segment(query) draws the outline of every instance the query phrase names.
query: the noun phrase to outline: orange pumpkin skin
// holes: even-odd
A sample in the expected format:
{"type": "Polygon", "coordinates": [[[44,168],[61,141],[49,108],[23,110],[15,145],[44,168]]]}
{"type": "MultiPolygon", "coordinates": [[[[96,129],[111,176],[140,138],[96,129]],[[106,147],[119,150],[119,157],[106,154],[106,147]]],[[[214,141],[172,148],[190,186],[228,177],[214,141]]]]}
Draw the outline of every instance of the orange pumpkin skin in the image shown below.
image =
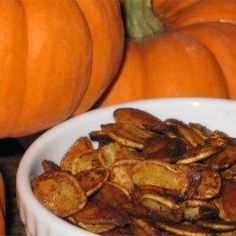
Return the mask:
{"type": "Polygon", "coordinates": [[[120,12],[120,6],[118,1],[110,1],[104,0],[100,1],[93,1],[93,5],[89,0],[77,0],[90,26],[90,30],[93,40],[93,47],[92,51],[93,56],[92,61],[92,69],[87,90],[81,103],[74,113],[77,114],[84,112],[94,104],[94,97],[100,97],[114,78],[119,68],[121,60],[123,55],[124,35],[123,23],[121,19],[120,12]]]}
{"type": "MultiPolygon", "coordinates": [[[[235,41],[235,24],[221,22],[225,19],[226,22],[234,22],[235,15],[231,13],[236,11],[236,1],[216,1],[222,3],[216,3],[210,4],[209,1],[192,1],[189,6],[183,7],[174,14],[175,21],[168,21],[166,27],[166,31],[158,35],[142,40],[129,40],[123,63],[115,82],[99,105],[103,106],[145,98],[168,97],[179,97],[194,96],[207,97],[230,98],[236,98],[236,73],[235,69],[236,65],[235,58],[236,60],[235,50],[233,45],[235,41]],[[134,47],[137,52],[135,54],[140,56],[132,61],[141,60],[133,65],[130,59],[136,56],[129,55],[134,53],[134,47]],[[136,82],[136,76],[140,71],[144,71],[143,82],[139,78],[136,82]],[[192,17],[186,9],[202,9],[202,12],[195,10],[192,17]],[[212,14],[207,15],[207,9],[209,9],[213,6],[212,14]],[[224,2],[223,15],[221,15],[220,6],[224,2]],[[139,90],[139,93],[135,91],[134,95],[130,90],[139,90]],[[184,11],[188,16],[188,21],[184,16],[184,11]],[[186,19],[182,21],[178,20],[178,16],[182,19],[186,19]],[[131,49],[131,44],[137,44],[131,49]],[[142,69],[138,68],[137,64],[141,65],[142,69]],[[120,92],[124,95],[119,97],[120,92]],[[218,8],[218,19],[216,14],[218,8]],[[204,4],[201,2],[209,2],[204,4]],[[189,21],[189,25],[185,24],[189,21]],[[220,49],[216,49],[220,45],[220,49]]],[[[164,7],[163,0],[159,7],[164,7]]]]}
{"type": "Polygon", "coordinates": [[[223,72],[226,82],[229,94],[229,98],[236,99],[236,68],[235,64],[236,52],[235,44],[236,40],[236,25],[231,24],[227,23],[223,23],[219,24],[219,23],[212,22],[212,23],[199,24],[193,25],[189,27],[182,28],[181,31],[189,35],[202,42],[214,56],[221,68],[223,72]]]}
{"type": "MultiPolygon", "coordinates": [[[[20,137],[46,129],[64,120],[73,114],[83,101],[90,79],[93,55],[94,51],[92,51],[93,45],[97,39],[90,33],[90,27],[96,23],[96,19],[87,20],[80,6],[80,2],[75,0],[67,1],[55,0],[43,1],[21,0],[23,1],[13,0],[11,1],[1,1],[0,6],[0,41],[1,39],[0,50],[1,71],[0,78],[1,82],[0,91],[0,137],[20,137]]],[[[111,6],[109,14],[116,15],[117,22],[113,21],[107,25],[106,31],[115,32],[113,37],[118,41],[122,38],[122,29],[114,30],[114,28],[120,28],[121,15],[119,19],[119,8],[116,1],[116,7],[111,6]]],[[[87,109],[98,99],[99,93],[89,96],[90,101],[88,105],[83,105],[83,110],[87,109]]],[[[113,75],[111,72],[103,84],[103,78],[99,78],[100,82],[104,87],[110,80],[113,75]]],[[[108,11],[103,11],[103,7],[96,7],[95,12],[98,10],[103,13],[105,19],[108,11]]],[[[123,48],[121,40],[117,46],[117,51],[121,54],[123,48]]],[[[98,1],[88,1],[91,6],[96,5],[98,1]]],[[[118,56],[114,58],[114,63],[120,64],[118,56]]],[[[100,55],[100,60],[103,61],[103,55],[100,55]]],[[[101,4],[107,0],[100,0],[101,4]]],[[[112,0],[110,5],[115,5],[112,0]]],[[[107,34],[104,29],[102,34],[107,34]]]]}
{"type": "Polygon", "coordinates": [[[89,76],[91,56],[91,39],[89,34],[88,27],[83,15],[76,2],[68,1],[2,1],[0,8],[1,21],[0,26],[0,35],[1,41],[0,55],[3,71],[1,71],[0,102],[0,137],[15,136],[19,136],[23,135],[47,128],[61,121],[70,115],[81,100],[87,86],[89,76]],[[8,60],[4,57],[9,53],[8,60]]]}
{"type": "Polygon", "coordinates": [[[187,96],[221,97],[226,98],[228,94],[226,85],[222,71],[212,55],[204,46],[192,38],[179,33],[172,33],[158,38],[154,38],[145,42],[143,42],[140,46],[138,42],[130,41],[128,47],[125,59],[117,79],[99,105],[106,106],[113,104],[135,100],[158,97],[187,96]],[[137,54],[140,56],[135,57],[137,54]]]}
{"type": "MultiPolygon", "coordinates": [[[[220,22],[231,23],[236,24],[236,16],[235,12],[236,2],[235,0],[227,0],[223,1],[213,0],[206,0],[202,1],[196,0],[194,3],[194,0],[190,0],[188,4],[177,4],[182,6],[174,12],[175,6],[173,3],[168,11],[173,12],[169,17],[167,10],[166,15],[162,14],[163,15],[162,19],[165,25],[169,28],[175,29],[174,28],[186,26],[200,23],[213,22],[220,22]]],[[[157,15],[159,14],[159,9],[155,8],[154,10],[157,15]]],[[[159,0],[153,0],[154,2],[159,0]]],[[[177,0],[171,0],[174,1],[179,1],[177,0]]]]}
{"type": "Polygon", "coordinates": [[[152,2],[152,6],[154,10],[163,21],[169,21],[174,18],[175,18],[175,14],[181,10],[186,8],[201,0],[184,0],[186,1],[180,0],[157,0],[159,1],[153,0],[152,2]]]}
{"type": "Polygon", "coordinates": [[[116,79],[112,83],[99,102],[98,106],[103,106],[110,105],[115,103],[122,102],[139,99],[145,97],[146,93],[145,91],[146,87],[145,76],[145,71],[143,66],[143,62],[141,53],[139,49],[139,45],[133,41],[129,41],[127,45],[128,50],[126,50],[123,59],[122,66],[116,79]],[[127,79],[132,78],[134,79],[127,79]]]}

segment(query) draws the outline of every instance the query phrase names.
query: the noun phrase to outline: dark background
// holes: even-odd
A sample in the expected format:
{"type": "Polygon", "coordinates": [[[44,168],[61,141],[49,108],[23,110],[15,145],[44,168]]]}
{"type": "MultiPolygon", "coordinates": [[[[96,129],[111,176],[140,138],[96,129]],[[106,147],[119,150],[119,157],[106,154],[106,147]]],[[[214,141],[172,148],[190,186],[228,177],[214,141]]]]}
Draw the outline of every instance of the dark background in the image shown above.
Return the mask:
{"type": "Polygon", "coordinates": [[[37,136],[31,136],[26,138],[16,139],[0,139],[0,169],[4,178],[6,190],[6,236],[22,236],[26,235],[24,227],[20,219],[19,212],[17,207],[16,198],[16,174],[19,163],[24,153],[27,148],[37,136]]]}

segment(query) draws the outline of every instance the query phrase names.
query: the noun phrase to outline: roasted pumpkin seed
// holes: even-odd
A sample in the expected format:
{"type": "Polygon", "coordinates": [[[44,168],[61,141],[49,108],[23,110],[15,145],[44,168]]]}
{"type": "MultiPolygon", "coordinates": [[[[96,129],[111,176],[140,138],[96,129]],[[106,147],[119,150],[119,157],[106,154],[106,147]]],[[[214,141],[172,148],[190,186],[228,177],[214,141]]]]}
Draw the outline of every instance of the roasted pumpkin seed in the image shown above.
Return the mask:
{"type": "Polygon", "coordinates": [[[126,161],[129,160],[133,163],[137,163],[139,161],[144,160],[144,157],[139,154],[138,152],[133,149],[123,146],[118,143],[114,142],[110,142],[112,143],[107,144],[102,147],[101,146],[102,153],[99,157],[102,164],[105,168],[110,168],[117,162],[124,160],[126,161]]]}
{"type": "Polygon", "coordinates": [[[64,217],[68,216],[82,209],[86,205],[87,199],[86,195],[84,191],[81,187],[76,178],[71,175],[64,172],[58,171],[52,172],[46,172],[42,175],[38,176],[34,179],[32,184],[34,193],[37,199],[46,207],[55,214],[59,216],[64,217]]]}
{"type": "Polygon", "coordinates": [[[96,150],[91,150],[87,151],[80,155],[75,158],[73,162],[71,173],[74,175],[76,175],[80,173],[81,172],[90,170],[102,167],[99,156],[103,154],[102,153],[101,150],[95,149],[96,150]]]}
{"type": "Polygon", "coordinates": [[[132,171],[132,180],[134,184],[141,185],[152,185],[167,189],[177,191],[181,195],[187,191],[191,184],[189,180],[191,169],[184,165],[174,165],[166,163],[162,161],[156,160],[146,160],[136,165],[135,165],[132,171]]]}
{"type": "Polygon", "coordinates": [[[51,161],[47,160],[43,160],[42,162],[42,166],[44,170],[44,172],[58,171],[60,170],[60,166],[59,166],[55,163],[51,161]]]}
{"type": "Polygon", "coordinates": [[[199,147],[199,146],[186,151],[183,155],[181,159],[177,161],[177,163],[184,164],[188,164],[198,162],[206,159],[215,154],[220,152],[222,150],[221,147],[217,146],[206,146],[202,147],[202,146],[199,147]]]}
{"type": "Polygon", "coordinates": [[[212,231],[222,232],[236,230],[236,224],[235,222],[231,222],[220,220],[200,220],[196,222],[198,225],[212,231]]]}
{"type": "Polygon", "coordinates": [[[139,200],[144,206],[148,208],[151,212],[159,218],[163,220],[167,220],[173,222],[178,222],[182,220],[183,218],[183,212],[180,206],[174,202],[174,201],[160,195],[156,194],[143,194],[139,200]]]}
{"type": "Polygon", "coordinates": [[[207,163],[211,169],[218,170],[220,171],[228,168],[234,164],[235,162],[236,164],[236,145],[227,145],[222,152],[219,153],[210,158],[207,163]]]}
{"type": "Polygon", "coordinates": [[[222,179],[221,175],[217,172],[204,165],[198,164],[194,164],[196,165],[191,165],[200,173],[201,177],[201,181],[196,190],[193,196],[193,198],[198,199],[202,199],[202,200],[206,199],[210,199],[217,196],[220,192],[222,184],[222,179]]]}
{"type": "Polygon", "coordinates": [[[76,178],[85,192],[86,192],[86,195],[89,196],[91,195],[103,186],[103,184],[105,184],[109,177],[109,173],[106,169],[102,168],[96,168],[91,170],[79,172],[79,174],[75,175],[76,178]]]}
{"type": "Polygon", "coordinates": [[[155,126],[159,125],[159,123],[163,122],[158,118],[148,113],[136,108],[119,108],[115,110],[113,114],[116,122],[119,123],[121,122],[124,123],[136,126],[141,128],[145,128],[147,126],[151,126],[151,125],[155,126]]]}
{"type": "Polygon", "coordinates": [[[138,235],[142,236],[140,235],[151,236],[157,236],[159,235],[157,231],[153,225],[142,219],[134,219],[132,222],[131,227],[134,234],[134,235],[138,235]]]}
{"type": "Polygon", "coordinates": [[[187,236],[212,236],[212,234],[208,231],[202,228],[197,226],[190,223],[175,224],[171,224],[166,222],[157,222],[156,225],[163,230],[169,232],[169,233],[173,233],[174,235],[187,236]]]}
{"type": "Polygon", "coordinates": [[[85,152],[93,149],[91,141],[86,137],[81,137],[77,139],[66,153],[62,159],[60,165],[62,170],[68,171],[71,172],[72,170],[73,163],[76,158],[85,152]]]}
{"type": "Polygon", "coordinates": [[[148,130],[142,129],[132,125],[123,123],[111,123],[109,124],[105,124],[101,125],[101,127],[102,131],[115,141],[125,146],[138,149],[143,149],[144,143],[147,138],[151,138],[154,134],[148,130]]]}

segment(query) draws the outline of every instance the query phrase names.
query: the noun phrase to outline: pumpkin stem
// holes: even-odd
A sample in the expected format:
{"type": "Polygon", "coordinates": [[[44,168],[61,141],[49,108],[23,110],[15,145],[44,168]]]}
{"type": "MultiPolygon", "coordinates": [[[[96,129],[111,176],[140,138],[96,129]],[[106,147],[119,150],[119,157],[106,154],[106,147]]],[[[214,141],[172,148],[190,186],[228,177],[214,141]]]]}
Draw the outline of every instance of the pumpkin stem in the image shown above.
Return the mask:
{"type": "Polygon", "coordinates": [[[160,20],[155,16],[153,11],[152,6],[151,0],[121,0],[125,21],[126,32],[130,38],[136,39],[138,40],[153,36],[153,35],[160,34],[164,29],[164,27],[160,20]]]}

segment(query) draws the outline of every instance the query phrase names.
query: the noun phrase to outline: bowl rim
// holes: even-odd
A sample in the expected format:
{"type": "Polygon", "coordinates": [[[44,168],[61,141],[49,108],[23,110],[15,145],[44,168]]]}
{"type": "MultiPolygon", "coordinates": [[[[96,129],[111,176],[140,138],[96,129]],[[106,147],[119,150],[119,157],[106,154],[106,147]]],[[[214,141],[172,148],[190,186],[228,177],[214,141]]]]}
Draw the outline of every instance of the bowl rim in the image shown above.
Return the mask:
{"type": "MultiPolygon", "coordinates": [[[[23,155],[18,167],[16,175],[16,183],[17,201],[18,207],[21,214],[22,207],[22,203],[24,207],[25,205],[30,206],[30,210],[33,212],[38,212],[36,213],[44,216],[40,219],[40,222],[50,222],[51,228],[55,227],[61,231],[65,231],[65,227],[69,231],[69,235],[79,233],[84,234],[82,235],[87,236],[98,235],[93,233],[89,232],[71,224],[58,217],[53,214],[39,203],[35,197],[29,184],[28,173],[29,175],[30,167],[33,162],[32,154],[34,155],[50,138],[57,135],[61,130],[73,125],[77,120],[84,119],[88,116],[92,116],[98,112],[110,111],[110,112],[119,107],[134,107],[137,105],[142,106],[143,104],[150,103],[150,104],[167,103],[179,104],[181,103],[192,106],[193,105],[205,105],[207,104],[219,106],[227,105],[232,106],[236,106],[236,100],[231,100],[223,98],[211,98],[189,97],[173,97],[171,98],[164,98],[144,99],[112,105],[107,107],[97,108],[86,112],[75,117],[70,118],[53,127],[46,131],[37,138],[28,148],[23,155]]],[[[27,222],[23,222],[24,224],[27,222]]]]}

